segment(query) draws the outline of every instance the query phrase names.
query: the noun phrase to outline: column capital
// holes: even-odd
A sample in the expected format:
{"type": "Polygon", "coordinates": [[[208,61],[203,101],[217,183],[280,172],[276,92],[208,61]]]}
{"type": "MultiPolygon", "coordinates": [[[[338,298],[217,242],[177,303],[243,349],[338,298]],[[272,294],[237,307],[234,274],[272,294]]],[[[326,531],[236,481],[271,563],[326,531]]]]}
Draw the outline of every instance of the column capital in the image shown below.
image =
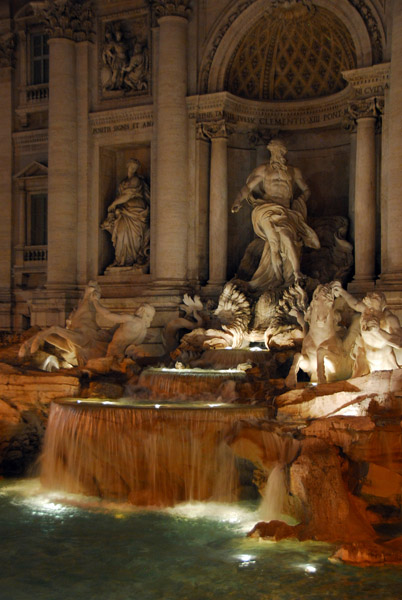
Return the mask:
{"type": "Polygon", "coordinates": [[[196,125],[196,139],[206,141],[210,139],[208,135],[206,135],[204,128],[204,126],[205,124],[201,122],[197,122],[196,125]]]}
{"type": "Polygon", "coordinates": [[[377,119],[382,113],[384,103],[376,97],[370,97],[372,98],[354,100],[348,104],[348,113],[353,120],[358,121],[364,118],[370,118],[377,119]]]}
{"type": "Polygon", "coordinates": [[[15,57],[14,52],[16,44],[16,36],[11,32],[7,32],[0,35],[0,68],[9,67],[13,67],[14,65],[15,57]]]}
{"type": "Polygon", "coordinates": [[[190,4],[190,0],[147,0],[150,6],[155,20],[158,20],[163,17],[168,16],[175,16],[182,17],[188,19],[191,17],[192,11],[190,4]]]}
{"type": "Polygon", "coordinates": [[[35,14],[43,20],[45,24],[46,32],[50,38],[65,38],[80,41],[92,40],[94,32],[94,14],[92,8],[92,0],[45,0],[38,2],[33,2],[32,6],[35,14]]]}
{"type": "Polygon", "coordinates": [[[213,139],[221,138],[227,139],[229,135],[233,132],[232,128],[228,126],[224,119],[222,120],[204,123],[198,123],[197,128],[199,125],[205,140],[206,139],[214,140],[213,139]]]}

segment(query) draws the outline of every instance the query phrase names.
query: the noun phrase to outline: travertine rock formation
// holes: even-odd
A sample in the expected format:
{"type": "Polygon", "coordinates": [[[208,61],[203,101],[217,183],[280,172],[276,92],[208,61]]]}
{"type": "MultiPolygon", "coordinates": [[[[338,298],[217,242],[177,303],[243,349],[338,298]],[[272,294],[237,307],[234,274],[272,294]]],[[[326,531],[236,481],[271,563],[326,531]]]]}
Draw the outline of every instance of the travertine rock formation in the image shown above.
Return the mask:
{"type": "Polygon", "coordinates": [[[0,475],[17,475],[26,474],[28,468],[33,467],[40,453],[51,401],[56,398],[77,395],[79,388],[79,379],[75,374],[67,373],[52,373],[24,372],[16,368],[0,363],[0,475]]]}

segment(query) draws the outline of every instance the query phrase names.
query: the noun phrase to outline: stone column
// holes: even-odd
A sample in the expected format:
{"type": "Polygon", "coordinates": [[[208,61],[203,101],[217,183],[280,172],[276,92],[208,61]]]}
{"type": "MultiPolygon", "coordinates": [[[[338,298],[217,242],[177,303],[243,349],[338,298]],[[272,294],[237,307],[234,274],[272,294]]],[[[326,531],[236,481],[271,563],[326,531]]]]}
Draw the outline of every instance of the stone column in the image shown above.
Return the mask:
{"type": "Polygon", "coordinates": [[[402,95],[402,3],[398,0],[394,0],[392,10],[392,31],[391,62],[389,88],[389,93],[386,106],[388,129],[387,160],[386,171],[387,180],[386,187],[385,210],[382,211],[383,227],[384,258],[380,283],[384,289],[394,290],[401,293],[402,289],[402,236],[401,232],[402,212],[401,192],[402,188],[402,95]]]}
{"type": "Polygon", "coordinates": [[[44,4],[39,5],[36,10],[46,23],[46,30],[49,36],[49,54],[48,161],[49,165],[48,182],[48,271],[47,286],[48,290],[68,291],[77,285],[77,235],[78,213],[78,162],[83,158],[78,156],[77,76],[76,61],[76,40],[87,39],[91,31],[91,22],[92,14],[89,2],[79,3],[74,0],[67,0],[63,3],[56,3],[46,0],[44,4]]]}
{"type": "Polygon", "coordinates": [[[49,87],[48,174],[48,269],[47,288],[64,290],[75,285],[77,269],[77,142],[75,41],[62,37],[49,39],[49,87]]]}
{"type": "Polygon", "coordinates": [[[350,105],[349,109],[357,123],[355,179],[354,243],[355,247],[355,274],[350,289],[357,292],[373,288],[375,276],[376,191],[376,164],[375,141],[375,129],[378,112],[376,101],[373,99],[361,100],[350,105]]]}
{"type": "Polygon", "coordinates": [[[0,231],[0,250],[1,254],[0,269],[0,328],[9,330],[11,326],[11,277],[12,255],[12,160],[13,153],[12,146],[12,88],[14,37],[9,31],[0,34],[0,162],[1,166],[0,173],[0,204],[1,208],[0,231]]]}
{"type": "Polygon", "coordinates": [[[227,142],[228,132],[224,120],[216,123],[205,124],[202,129],[211,140],[210,181],[209,224],[209,278],[208,285],[220,288],[226,282],[227,276],[228,209],[227,153],[227,142]]]}
{"type": "Polygon", "coordinates": [[[177,0],[168,3],[158,0],[153,3],[154,11],[159,27],[158,82],[156,97],[156,119],[157,123],[156,142],[156,193],[154,197],[156,206],[155,235],[155,278],[161,283],[184,283],[187,275],[187,223],[188,219],[187,176],[187,136],[188,118],[186,101],[187,89],[187,19],[190,13],[187,1],[177,0]]]}

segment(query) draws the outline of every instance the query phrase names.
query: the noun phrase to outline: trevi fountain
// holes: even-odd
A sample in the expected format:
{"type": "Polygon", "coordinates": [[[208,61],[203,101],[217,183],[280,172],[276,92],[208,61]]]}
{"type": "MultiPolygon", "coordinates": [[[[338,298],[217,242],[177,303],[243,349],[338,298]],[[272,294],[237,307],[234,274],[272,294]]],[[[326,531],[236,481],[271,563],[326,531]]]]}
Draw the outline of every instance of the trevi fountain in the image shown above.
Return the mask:
{"type": "MultiPolygon", "coordinates": [[[[67,116],[71,88],[53,86],[49,102],[49,144],[53,140],[54,155],[49,156],[49,199],[57,194],[66,234],[61,236],[56,214],[49,209],[49,255],[45,299],[34,293],[28,303],[30,320],[27,327],[4,328],[0,348],[0,449],[1,597],[5,600],[36,598],[43,600],[201,600],[400,599],[402,567],[402,333],[398,307],[381,288],[369,283],[371,216],[358,211],[359,199],[373,193],[360,177],[370,139],[362,134],[364,122],[373,127],[383,108],[381,93],[371,102],[374,112],[360,119],[355,96],[351,96],[348,125],[358,122],[355,195],[354,238],[348,234],[350,223],[343,210],[318,211],[303,161],[300,165],[287,130],[297,122],[259,131],[258,150],[229,187],[220,143],[235,131],[226,106],[226,123],[197,122],[198,141],[212,140],[209,195],[211,208],[209,227],[209,281],[183,283],[183,229],[174,196],[180,199],[180,169],[168,170],[183,159],[180,123],[174,115],[181,81],[163,105],[163,92],[169,73],[162,70],[165,49],[170,49],[172,64],[179,65],[172,39],[184,45],[181,29],[191,8],[188,2],[150,2],[160,26],[158,57],[149,50],[140,8],[135,12],[122,0],[118,19],[109,7],[100,9],[98,94],[105,107],[104,123],[119,123],[113,108],[150,94],[152,61],[158,60],[158,152],[165,152],[166,165],[153,163],[141,145],[126,145],[123,128],[115,130],[114,146],[102,145],[106,199],[97,212],[95,236],[106,247],[98,273],[82,268],[78,293],[54,317],[61,281],[70,282],[71,265],[66,192],[73,185],[54,132],[63,131],[67,163],[69,155],[68,120],[55,128],[55,98],[67,116]],[[246,245],[241,238],[233,270],[226,270],[230,228],[236,219],[250,235],[246,245]],[[154,210],[154,197],[161,199],[164,186],[167,200],[154,210]],[[59,256],[50,252],[50,244],[60,244],[59,256]],[[117,168],[106,167],[112,154],[117,168]]],[[[16,23],[44,22],[54,31],[65,30],[60,15],[70,18],[71,5],[76,11],[68,37],[55,35],[49,42],[54,58],[63,44],[89,44],[76,34],[91,15],[87,2],[21,2],[16,23]]],[[[273,0],[262,17],[270,28],[288,22],[289,30],[316,17],[328,26],[333,1],[273,0]]],[[[246,55],[247,36],[236,46],[224,80],[234,98],[242,95],[242,83],[234,72],[246,55]]],[[[340,15],[336,17],[338,53],[351,69],[358,59],[340,15]]],[[[27,299],[41,271],[16,271],[27,299]]],[[[15,179],[21,193],[30,199],[35,190],[27,169],[15,179]]],[[[26,104],[19,117],[25,129],[42,118],[26,104]]],[[[262,10],[264,3],[257,0],[233,13],[232,23],[250,8],[262,10]]],[[[77,185],[86,198],[84,169],[78,160],[77,185]]],[[[221,48],[217,41],[203,70],[212,68],[221,48]]],[[[21,326],[24,306],[19,298],[13,315],[21,326]]],[[[38,161],[32,168],[37,183],[45,171],[38,161]]],[[[93,136],[111,133],[100,119],[93,136]]],[[[79,255],[97,247],[88,236],[88,246],[78,245],[79,255]]],[[[388,159],[392,155],[392,126],[388,121],[388,159]]],[[[347,94],[326,81],[332,94],[347,94]]],[[[215,40],[225,39],[227,29],[221,28],[215,40]]],[[[360,7],[382,2],[349,2],[360,7]]],[[[51,62],[50,77],[58,77],[51,62]]]]}

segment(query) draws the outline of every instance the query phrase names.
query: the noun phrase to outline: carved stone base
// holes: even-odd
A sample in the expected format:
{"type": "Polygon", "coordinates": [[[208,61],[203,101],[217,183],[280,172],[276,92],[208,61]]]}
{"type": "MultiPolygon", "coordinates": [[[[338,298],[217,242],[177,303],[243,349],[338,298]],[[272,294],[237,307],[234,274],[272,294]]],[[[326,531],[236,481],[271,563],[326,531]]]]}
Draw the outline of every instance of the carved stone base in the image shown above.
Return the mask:
{"type": "Polygon", "coordinates": [[[402,286],[402,273],[382,273],[376,285],[383,291],[399,291],[401,294],[402,286]]]}
{"type": "Polygon", "coordinates": [[[104,274],[119,274],[124,273],[122,274],[132,273],[136,274],[140,273],[147,274],[149,271],[149,262],[143,265],[138,265],[138,264],[127,266],[123,266],[111,265],[106,268],[104,274]]]}
{"type": "Polygon", "coordinates": [[[347,288],[350,293],[355,294],[365,294],[370,291],[373,291],[375,287],[375,281],[371,278],[364,279],[360,278],[356,279],[349,283],[347,288]]]}

